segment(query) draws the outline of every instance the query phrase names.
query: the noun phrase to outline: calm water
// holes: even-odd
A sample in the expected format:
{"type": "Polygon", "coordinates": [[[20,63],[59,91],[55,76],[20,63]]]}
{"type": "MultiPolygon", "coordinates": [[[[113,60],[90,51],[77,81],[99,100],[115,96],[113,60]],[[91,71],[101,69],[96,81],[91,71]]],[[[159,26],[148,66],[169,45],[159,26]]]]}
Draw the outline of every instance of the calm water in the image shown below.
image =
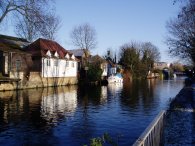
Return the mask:
{"type": "Polygon", "coordinates": [[[79,87],[77,86],[61,87],[55,89],[51,88],[25,90],[17,92],[13,91],[7,92],[0,92],[0,145],[59,145],[82,146],[85,144],[89,144],[90,139],[96,137],[101,137],[104,133],[108,133],[115,141],[118,141],[119,145],[130,145],[134,142],[153,119],[157,115],[160,110],[167,108],[171,98],[175,96],[183,86],[183,82],[182,78],[177,80],[158,80],[136,81],[122,85],[114,85],[95,87],[79,87]]]}

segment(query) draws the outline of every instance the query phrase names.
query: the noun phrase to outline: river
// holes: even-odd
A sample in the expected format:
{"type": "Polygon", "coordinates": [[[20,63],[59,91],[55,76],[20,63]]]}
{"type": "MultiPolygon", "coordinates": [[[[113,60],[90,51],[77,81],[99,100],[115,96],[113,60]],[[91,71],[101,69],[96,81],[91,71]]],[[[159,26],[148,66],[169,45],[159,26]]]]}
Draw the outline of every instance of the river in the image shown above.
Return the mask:
{"type": "Polygon", "coordinates": [[[116,84],[105,86],[95,86],[91,87],[75,86],[66,86],[55,88],[43,88],[15,91],[0,92],[0,145],[8,145],[12,146],[25,145],[48,145],[52,146],[55,145],[82,146],[86,144],[89,145],[90,139],[96,137],[100,137],[106,133],[117,143],[120,145],[132,145],[135,141],[159,112],[160,111],[168,107],[171,99],[183,88],[184,79],[178,79],[176,80],[148,80],[144,81],[138,80],[122,84],[116,84]]]}

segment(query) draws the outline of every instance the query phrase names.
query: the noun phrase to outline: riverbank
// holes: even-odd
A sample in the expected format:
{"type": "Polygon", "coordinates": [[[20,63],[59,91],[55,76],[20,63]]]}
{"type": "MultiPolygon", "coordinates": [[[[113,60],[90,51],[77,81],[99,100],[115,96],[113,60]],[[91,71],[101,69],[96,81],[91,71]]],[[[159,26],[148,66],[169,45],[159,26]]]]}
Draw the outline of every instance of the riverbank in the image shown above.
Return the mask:
{"type": "Polygon", "coordinates": [[[13,75],[9,78],[4,78],[0,79],[0,91],[15,90],[21,89],[38,88],[46,87],[59,86],[70,85],[74,85],[78,83],[78,78],[76,77],[65,77],[51,78],[47,78],[41,77],[40,73],[38,72],[30,72],[29,76],[28,77],[24,76],[24,74],[23,73],[19,73],[19,78],[17,78],[13,75]]]}
{"type": "Polygon", "coordinates": [[[171,103],[170,105],[170,109],[167,112],[164,135],[165,136],[164,141],[165,142],[164,145],[167,146],[186,145],[184,146],[190,145],[194,145],[195,143],[195,125],[194,127],[195,119],[195,89],[193,88],[193,84],[191,85],[185,86],[178,94],[175,98],[171,103]]]}

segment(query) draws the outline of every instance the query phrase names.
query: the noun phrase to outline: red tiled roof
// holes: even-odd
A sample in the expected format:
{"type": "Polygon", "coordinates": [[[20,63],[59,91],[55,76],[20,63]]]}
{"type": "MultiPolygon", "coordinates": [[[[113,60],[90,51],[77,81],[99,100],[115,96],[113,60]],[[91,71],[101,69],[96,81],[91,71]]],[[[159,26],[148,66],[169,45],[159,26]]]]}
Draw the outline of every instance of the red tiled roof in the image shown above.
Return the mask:
{"type": "Polygon", "coordinates": [[[64,59],[66,54],[68,53],[68,54],[72,55],[72,53],[71,53],[66,50],[60,45],[57,42],[50,40],[40,38],[34,42],[27,47],[26,50],[28,52],[32,54],[32,56],[46,57],[47,56],[46,54],[49,49],[50,53],[51,51],[52,57],[56,51],[57,51],[57,52],[59,56],[59,58],[64,59]]]}

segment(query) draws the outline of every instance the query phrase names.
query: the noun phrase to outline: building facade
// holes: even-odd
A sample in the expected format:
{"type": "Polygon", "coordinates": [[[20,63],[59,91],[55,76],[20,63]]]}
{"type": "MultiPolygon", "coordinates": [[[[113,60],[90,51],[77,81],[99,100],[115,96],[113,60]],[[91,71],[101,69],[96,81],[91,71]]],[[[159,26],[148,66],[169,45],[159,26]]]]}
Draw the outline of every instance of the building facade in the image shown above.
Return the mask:
{"type": "Polygon", "coordinates": [[[32,70],[37,72],[41,72],[41,76],[45,78],[51,78],[70,77],[77,77],[77,71],[78,61],[75,57],[73,53],[71,53],[66,50],[56,42],[54,41],[43,39],[40,38],[31,44],[26,48],[26,51],[32,55],[32,57],[33,65],[32,70]]]}
{"type": "Polygon", "coordinates": [[[153,66],[154,69],[157,69],[162,70],[166,68],[169,68],[170,64],[166,62],[155,62],[153,66]]]}
{"type": "Polygon", "coordinates": [[[30,43],[27,40],[20,38],[2,35],[0,35],[0,71],[3,76],[13,78],[20,78],[20,76],[21,72],[24,76],[27,76],[29,73],[32,65],[31,54],[27,53],[22,49],[30,43]]]}

